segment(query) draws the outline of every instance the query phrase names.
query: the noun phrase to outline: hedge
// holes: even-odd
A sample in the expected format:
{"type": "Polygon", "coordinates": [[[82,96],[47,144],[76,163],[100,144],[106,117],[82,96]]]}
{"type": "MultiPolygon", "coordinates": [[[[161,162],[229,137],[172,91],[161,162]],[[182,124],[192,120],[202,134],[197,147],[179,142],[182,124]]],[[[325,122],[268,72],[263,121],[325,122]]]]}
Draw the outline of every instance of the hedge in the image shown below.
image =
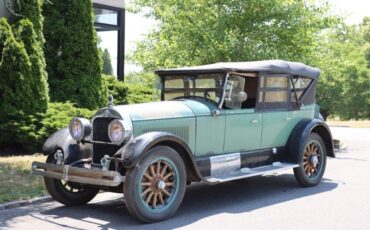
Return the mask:
{"type": "Polygon", "coordinates": [[[0,134],[0,148],[5,149],[15,147],[13,148],[30,152],[40,151],[44,142],[51,134],[60,129],[68,126],[71,119],[76,116],[88,118],[92,118],[94,111],[86,109],[76,108],[70,101],[65,103],[50,103],[47,111],[48,112],[25,116],[24,114],[14,114],[8,118],[8,122],[0,125],[0,130],[3,130],[0,134]],[[24,117],[24,119],[19,120],[20,115],[24,117]]]}

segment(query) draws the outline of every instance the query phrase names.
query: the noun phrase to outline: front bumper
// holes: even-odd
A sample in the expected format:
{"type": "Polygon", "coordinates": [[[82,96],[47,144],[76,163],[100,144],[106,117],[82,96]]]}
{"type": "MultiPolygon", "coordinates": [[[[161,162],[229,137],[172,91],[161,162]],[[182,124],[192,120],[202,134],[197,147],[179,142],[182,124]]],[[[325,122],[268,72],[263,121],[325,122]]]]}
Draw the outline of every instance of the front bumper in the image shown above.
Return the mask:
{"type": "Polygon", "coordinates": [[[51,164],[47,163],[33,162],[32,165],[32,172],[33,174],[65,181],[78,183],[85,184],[115,187],[119,185],[124,181],[124,177],[121,176],[121,174],[115,171],[104,171],[100,169],[92,169],[72,167],[65,165],[64,166],[60,165],[51,164]]]}

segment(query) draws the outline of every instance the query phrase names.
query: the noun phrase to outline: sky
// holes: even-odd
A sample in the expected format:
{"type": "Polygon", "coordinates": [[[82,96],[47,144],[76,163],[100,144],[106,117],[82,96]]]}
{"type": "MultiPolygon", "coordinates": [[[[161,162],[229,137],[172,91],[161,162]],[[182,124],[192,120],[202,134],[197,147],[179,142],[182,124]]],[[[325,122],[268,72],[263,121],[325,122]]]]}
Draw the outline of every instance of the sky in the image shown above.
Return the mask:
{"type": "MultiPolygon", "coordinates": [[[[333,13],[345,16],[347,24],[358,24],[362,22],[363,17],[368,16],[370,17],[370,0],[328,0],[332,7],[333,13]]],[[[135,42],[143,38],[143,35],[149,32],[155,27],[155,23],[153,20],[145,18],[145,17],[139,14],[134,14],[127,12],[126,15],[126,22],[125,39],[126,54],[132,52],[135,46],[135,42]]],[[[101,46],[108,49],[110,52],[113,63],[116,63],[117,59],[116,51],[117,49],[116,42],[110,39],[116,35],[111,33],[107,33],[104,35],[102,35],[102,42],[101,46]]],[[[140,68],[136,66],[129,63],[125,63],[125,73],[140,70],[140,68]]],[[[116,72],[116,66],[117,65],[113,64],[114,68],[116,72]]]]}

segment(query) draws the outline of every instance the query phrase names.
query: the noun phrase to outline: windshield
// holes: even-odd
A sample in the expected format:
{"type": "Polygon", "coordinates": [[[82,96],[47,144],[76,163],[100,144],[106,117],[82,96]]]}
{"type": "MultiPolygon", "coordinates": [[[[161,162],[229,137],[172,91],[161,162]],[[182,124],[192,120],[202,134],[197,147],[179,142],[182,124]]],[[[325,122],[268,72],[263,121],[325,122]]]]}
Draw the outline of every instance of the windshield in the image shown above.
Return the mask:
{"type": "Polygon", "coordinates": [[[201,74],[199,75],[185,75],[167,76],[163,77],[164,81],[163,90],[163,94],[164,100],[169,100],[183,98],[203,98],[211,101],[217,104],[220,102],[222,95],[225,76],[224,74],[201,74]]]}

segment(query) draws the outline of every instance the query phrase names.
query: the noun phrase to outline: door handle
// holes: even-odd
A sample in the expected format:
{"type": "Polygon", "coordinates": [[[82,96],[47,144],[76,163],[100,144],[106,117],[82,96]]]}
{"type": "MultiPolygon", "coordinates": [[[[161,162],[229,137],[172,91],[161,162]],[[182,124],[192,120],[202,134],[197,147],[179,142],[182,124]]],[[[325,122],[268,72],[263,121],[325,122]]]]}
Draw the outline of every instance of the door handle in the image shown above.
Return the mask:
{"type": "Polygon", "coordinates": [[[291,117],[286,117],[287,122],[288,121],[292,119],[291,117]]]}
{"type": "Polygon", "coordinates": [[[258,120],[256,119],[254,120],[252,120],[251,123],[255,123],[253,124],[258,123],[258,120]]]}

